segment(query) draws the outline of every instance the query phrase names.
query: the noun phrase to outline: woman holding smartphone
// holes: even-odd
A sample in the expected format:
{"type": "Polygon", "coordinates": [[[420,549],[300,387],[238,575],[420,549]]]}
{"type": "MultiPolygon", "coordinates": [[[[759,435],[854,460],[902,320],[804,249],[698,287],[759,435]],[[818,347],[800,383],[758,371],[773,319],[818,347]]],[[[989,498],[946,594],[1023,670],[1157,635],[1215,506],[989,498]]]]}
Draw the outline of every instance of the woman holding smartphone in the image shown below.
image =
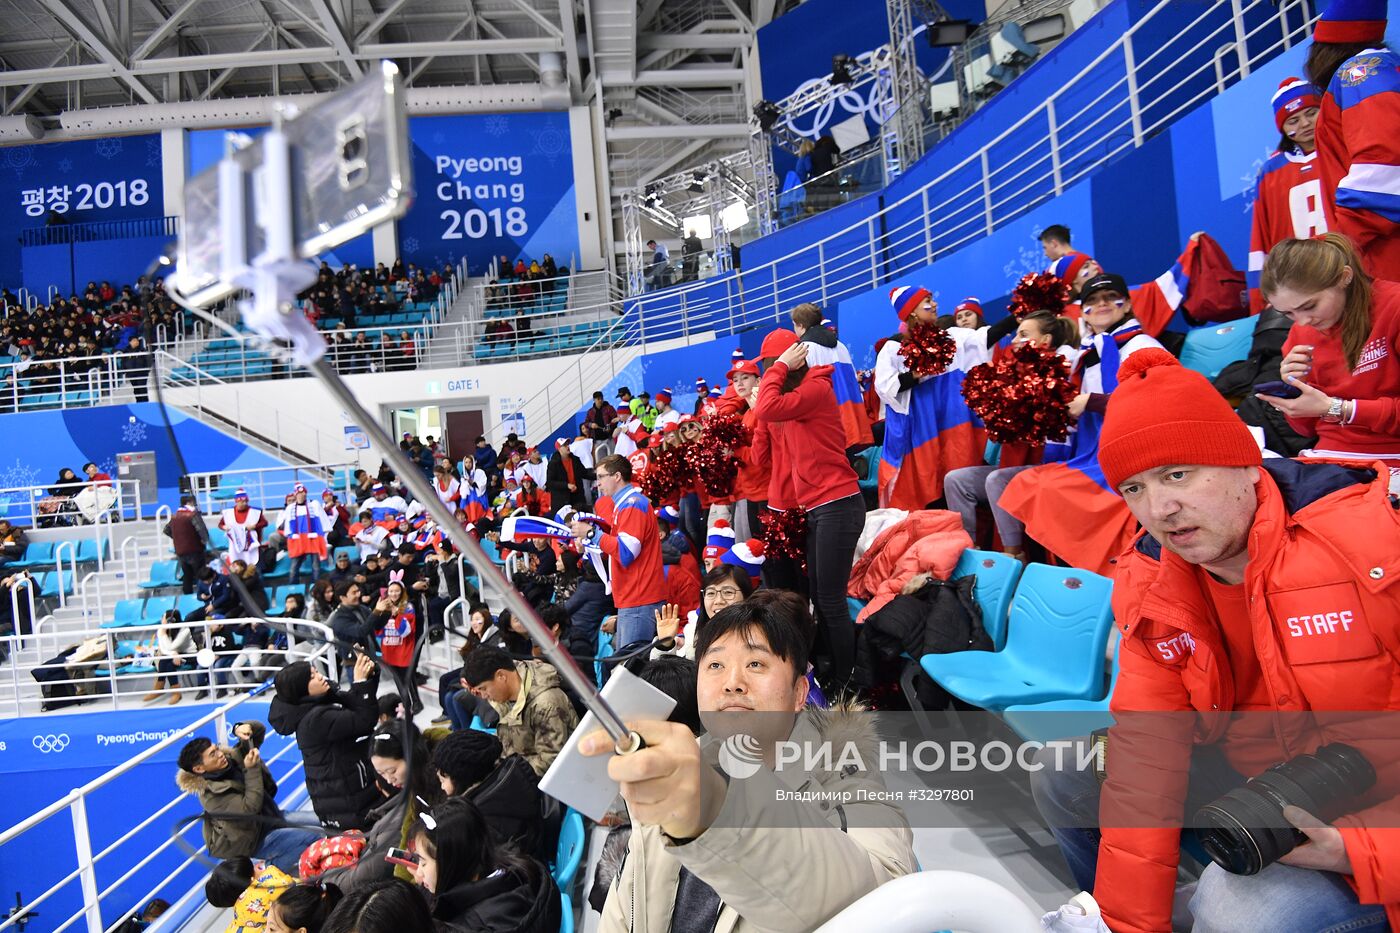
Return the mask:
{"type": "Polygon", "coordinates": [[[422,710],[422,703],[413,674],[415,647],[419,627],[417,610],[405,586],[397,580],[389,583],[372,612],[372,625],[379,638],[384,664],[397,675],[401,689],[406,685],[411,691],[411,707],[414,714],[422,710]]]}
{"type": "Polygon", "coordinates": [[[1364,271],[1360,256],[1347,236],[1330,232],[1317,239],[1281,241],[1271,252],[1261,274],[1261,288],[1273,306],[1293,321],[1281,367],[1282,380],[1299,391],[1296,398],[1258,397],[1284,414],[1297,432],[1318,438],[1317,446],[1301,456],[1344,461],[1380,461],[1390,465],[1391,492],[1400,491],[1400,364],[1395,355],[1400,348],[1400,283],[1371,279],[1364,271]]]}
{"type": "Polygon", "coordinates": [[[520,933],[558,933],[561,921],[560,893],[548,869],[537,860],[520,854],[511,847],[498,845],[478,808],[464,797],[451,797],[417,817],[411,829],[415,881],[431,894],[434,918],[469,930],[516,931],[520,933]]]}

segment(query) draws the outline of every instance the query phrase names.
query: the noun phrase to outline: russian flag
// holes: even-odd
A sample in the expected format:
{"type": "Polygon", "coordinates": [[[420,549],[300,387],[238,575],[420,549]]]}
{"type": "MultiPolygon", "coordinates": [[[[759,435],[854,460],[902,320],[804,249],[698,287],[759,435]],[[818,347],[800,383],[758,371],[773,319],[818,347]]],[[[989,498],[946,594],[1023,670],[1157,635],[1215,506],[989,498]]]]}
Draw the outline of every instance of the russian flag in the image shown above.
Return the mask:
{"type": "MultiPolygon", "coordinates": [[[[1129,547],[1137,531],[1137,522],[1118,493],[1109,487],[1098,462],[1097,449],[1104,416],[1088,410],[1081,415],[1068,439],[1069,459],[1043,464],[1015,475],[999,499],[999,506],[1026,525],[1026,534],[1065,563],[1112,577],[1115,569],[1111,561],[1129,547]]],[[[1117,387],[1119,347],[1115,340],[1102,340],[1102,370],[1104,391],[1110,393],[1117,387]]],[[[1047,459],[1054,455],[1051,449],[1046,450],[1047,459]]]]}
{"type": "Polygon", "coordinates": [[[880,506],[914,511],[942,497],[942,477],[952,470],[981,463],[986,441],[985,432],[962,398],[961,389],[965,374],[961,369],[951,369],[917,384],[911,389],[909,412],[906,416],[889,407],[886,412],[884,443],[879,468],[880,506]]]}
{"type": "Polygon", "coordinates": [[[1133,312],[1145,332],[1154,337],[1158,335],[1171,324],[1188,292],[1191,281],[1185,270],[1197,248],[1197,241],[1190,239],[1181,255],[1172,267],[1152,281],[1130,289],[1133,312]]]}
{"type": "Polygon", "coordinates": [[[525,541],[541,539],[567,541],[572,541],[574,536],[567,526],[551,518],[525,515],[511,515],[503,519],[500,535],[502,541],[513,543],[520,543],[525,541]]]}
{"type": "Polygon", "coordinates": [[[844,343],[838,341],[833,349],[814,343],[808,342],[808,367],[827,365],[832,366],[832,383],[846,436],[846,448],[870,446],[874,442],[870,419],[866,411],[865,400],[849,350],[844,343]]]}
{"type": "Polygon", "coordinates": [[[461,508],[466,512],[468,523],[473,525],[489,514],[489,504],[483,494],[477,490],[473,484],[468,483],[463,485],[467,492],[461,503],[461,508]]]}

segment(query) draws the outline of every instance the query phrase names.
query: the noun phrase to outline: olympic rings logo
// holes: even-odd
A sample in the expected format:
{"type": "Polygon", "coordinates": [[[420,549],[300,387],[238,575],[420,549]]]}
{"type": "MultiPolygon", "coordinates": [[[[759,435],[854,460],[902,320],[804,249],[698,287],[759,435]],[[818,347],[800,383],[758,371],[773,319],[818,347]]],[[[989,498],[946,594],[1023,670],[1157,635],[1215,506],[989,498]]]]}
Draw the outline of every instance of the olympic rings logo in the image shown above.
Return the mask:
{"type": "Polygon", "coordinates": [[[51,735],[35,735],[32,740],[33,746],[43,754],[62,752],[70,743],[70,739],[67,734],[51,735]]]}

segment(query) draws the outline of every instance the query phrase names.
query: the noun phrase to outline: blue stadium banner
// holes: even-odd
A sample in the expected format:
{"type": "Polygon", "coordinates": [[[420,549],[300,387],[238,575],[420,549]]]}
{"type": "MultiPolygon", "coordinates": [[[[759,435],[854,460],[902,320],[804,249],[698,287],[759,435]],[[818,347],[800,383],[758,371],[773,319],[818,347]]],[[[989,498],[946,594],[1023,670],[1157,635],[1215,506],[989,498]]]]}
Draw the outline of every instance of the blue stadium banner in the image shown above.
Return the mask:
{"type": "MultiPolygon", "coordinates": [[[[213,707],[188,705],[180,707],[114,711],[95,714],[93,710],[75,713],[0,720],[0,773],[80,769],[94,767],[113,767],[167,738],[192,722],[213,707]]],[[[177,743],[158,755],[157,760],[174,762],[181,746],[177,743]]],[[[242,714],[265,719],[265,706],[252,705],[242,714]]],[[[213,738],[215,728],[211,725],[198,734],[213,738]]],[[[105,695],[92,702],[105,705],[110,700],[105,695]]]]}
{"type": "Polygon", "coordinates": [[[519,257],[534,261],[549,252],[560,266],[569,265],[579,249],[578,225],[568,113],[479,114],[417,117],[409,119],[416,202],[399,224],[399,244],[404,261],[437,268],[466,256],[470,274],[479,275],[494,256],[506,255],[512,263],[519,257]]]}
{"type": "MultiPolygon", "coordinates": [[[[0,221],[9,232],[44,226],[49,222],[77,224],[164,216],[161,139],[159,133],[0,148],[0,221]]],[[[17,236],[0,237],[0,284],[13,288],[21,284],[21,253],[17,236]]],[[[137,268],[131,276],[132,282],[141,270],[137,268]]]]}

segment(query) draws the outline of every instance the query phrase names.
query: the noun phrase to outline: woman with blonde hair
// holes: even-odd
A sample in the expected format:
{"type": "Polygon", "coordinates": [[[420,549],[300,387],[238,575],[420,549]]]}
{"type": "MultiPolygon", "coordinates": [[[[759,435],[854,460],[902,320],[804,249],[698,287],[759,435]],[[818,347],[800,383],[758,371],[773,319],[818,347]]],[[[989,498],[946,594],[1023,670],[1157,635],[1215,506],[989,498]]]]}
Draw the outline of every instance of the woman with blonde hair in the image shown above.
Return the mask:
{"type": "Polygon", "coordinates": [[[1364,272],[1361,257],[1349,239],[1335,232],[1317,238],[1284,240],[1272,249],[1261,274],[1261,288],[1272,305],[1294,322],[1285,346],[1280,376],[1300,393],[1295,399],[1260,395],[1261,399],[1283,413],[1297,432],[1318,438],[1317,446],[1302,455],[1333,460],[1383,461],[1391,464],[1391,490],[1400,489],[1400,363],[1395,356],[1400,336],[1400,283],[1372,279],[1364,272]]]}

